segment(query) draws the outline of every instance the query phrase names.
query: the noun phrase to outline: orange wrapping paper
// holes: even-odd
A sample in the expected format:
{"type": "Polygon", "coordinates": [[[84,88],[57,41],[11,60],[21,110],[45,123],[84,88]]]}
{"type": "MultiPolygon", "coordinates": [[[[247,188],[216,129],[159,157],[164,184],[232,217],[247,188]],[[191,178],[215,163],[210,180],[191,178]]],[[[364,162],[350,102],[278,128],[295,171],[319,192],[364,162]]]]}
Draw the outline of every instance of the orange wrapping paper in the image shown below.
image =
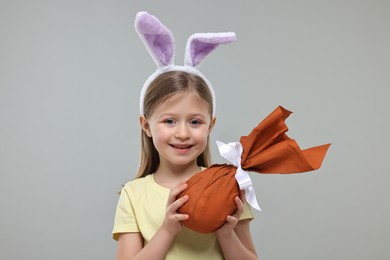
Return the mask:
{"type": "MultiPolygon", "coordinates": [[[[303,150],[300,149],[297,143],[286,135],[288,129],[285,122],[291,112],[279,106],[257,126],[256,126],[248,136],[241,136],[240,141],[243,147],[241,159],[241,166],[244,171],[255,172],[266,174],[271,173],[287,174],[311,171],[320,168],[330,144],[318,146],[303,150]]],[[[186,227],[201,233],[207,233],[214,232],[225,223],[227,215],[233,214],[235,210],[234,198],[239,195],[239,187],[235,177],[236,167],[230,164],[215,164],[191,177],[187,182],[188,186],[186,190],[179,195],[178,199],[188,193],[189,199],[178,211],[179,213],[188,214],[190,219],[182,222],[186,227]]]]}

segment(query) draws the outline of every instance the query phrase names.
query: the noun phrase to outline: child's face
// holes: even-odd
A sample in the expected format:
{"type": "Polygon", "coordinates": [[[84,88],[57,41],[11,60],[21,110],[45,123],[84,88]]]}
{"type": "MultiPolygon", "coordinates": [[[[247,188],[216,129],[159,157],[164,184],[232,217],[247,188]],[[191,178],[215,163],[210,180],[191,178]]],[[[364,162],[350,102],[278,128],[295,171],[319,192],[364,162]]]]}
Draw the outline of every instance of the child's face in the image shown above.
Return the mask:
{"type": "Polygon", "coordinates": [[[146,119],[141,116],[141,126],[147,135],[152,138],[155,147],[159,153],[160,159],[160,165],[166,164],[174,166],[186,166],[189,164],[196,164],[197,157],[203,152],[207,144],[207,138],[215,122],[215,118],[211,118],[207,103],[195,93],[189,92],[183,92],[173,96],[157,106],[151,116],[146,119]]]}

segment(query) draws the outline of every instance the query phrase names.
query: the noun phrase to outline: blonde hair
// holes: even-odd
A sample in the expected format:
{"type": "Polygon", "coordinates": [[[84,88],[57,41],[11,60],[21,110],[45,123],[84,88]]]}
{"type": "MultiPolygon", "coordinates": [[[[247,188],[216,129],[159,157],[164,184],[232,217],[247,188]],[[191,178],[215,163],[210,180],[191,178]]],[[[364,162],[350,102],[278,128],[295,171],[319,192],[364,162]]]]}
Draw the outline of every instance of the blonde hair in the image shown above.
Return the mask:
{"type": "MultiPolygon", "coordinates": [[[[198,94],[208,105],[209,112],[211,117],[213,113],[213,100],[212,95],[205,81],[199,76],[182,71],[170,71],[162,74],[152,81],[145,94],[144,101],[144,117],[147,118],[152,115],[157,106],[175,94],[188,91],[198,94]]],[[[158,169],[160,161],[158,152],[155,148],[151,137],[147,136],[145,132],[141,130],[141,153],[139,167],[135,178],[140,178],[153,173],[158,169]]],[[[199,166],[208,167],[211,162],[211,158],[208,138],[205,150],[197,157],[197,163],[199,166]]]]}

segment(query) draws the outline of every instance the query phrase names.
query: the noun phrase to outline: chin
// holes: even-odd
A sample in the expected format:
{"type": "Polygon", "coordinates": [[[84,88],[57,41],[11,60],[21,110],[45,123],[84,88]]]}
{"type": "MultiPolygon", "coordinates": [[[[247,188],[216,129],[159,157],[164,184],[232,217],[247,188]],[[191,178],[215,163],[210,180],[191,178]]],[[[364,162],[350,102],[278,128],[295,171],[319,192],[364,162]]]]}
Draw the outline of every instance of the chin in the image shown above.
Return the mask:
{"type": "Polygon", "coordinates": [[[197,162],[197,156],[195,159],[189,160],[172,160],[171,162],[176,165],[179,166],[184,166],[192,164],[197,162]]]}

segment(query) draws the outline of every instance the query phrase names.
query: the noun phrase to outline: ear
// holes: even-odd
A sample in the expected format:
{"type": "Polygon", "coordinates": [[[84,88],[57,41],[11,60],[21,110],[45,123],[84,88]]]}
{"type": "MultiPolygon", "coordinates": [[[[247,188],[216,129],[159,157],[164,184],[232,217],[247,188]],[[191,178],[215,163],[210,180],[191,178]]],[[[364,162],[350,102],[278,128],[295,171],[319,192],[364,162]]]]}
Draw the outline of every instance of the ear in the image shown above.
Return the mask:
{"type": "Polygon", "coordinates": [[[147,120],[144,116],[140,116],[140,125],[142,129],[142,130],[147,136],[152,137],[150,129],[150,126],[147,120]]]}
{"type": "Polygon", "coordinates": [[[140,12],[136,14],[135,25],[136,30],[147,49],[155,62],[158,68],[159,68],[173,64],[175,45],[173,36],[170,30],[166,27],[154,16],[146,12],[140,12]]]}
{"type": "Polygon", "coordinates": [[[199,66],[201,62],[205,59],[206,56],[210,53],[217,47],[222,44],[229,43],[235,41],[236,37],[235,32],[228,32],[224,33],[198,33],[191,35],[187,42],[185,53],[185,58],[184,63],[188,66],[195,67],[199,66]]]}
{"type": "Polygon", "coordinates": [[[211,121],[210,124],[209,128],[209,132],[210,134],[216,122],[216,118],[217,117],[213,116],[211,121]]]}

